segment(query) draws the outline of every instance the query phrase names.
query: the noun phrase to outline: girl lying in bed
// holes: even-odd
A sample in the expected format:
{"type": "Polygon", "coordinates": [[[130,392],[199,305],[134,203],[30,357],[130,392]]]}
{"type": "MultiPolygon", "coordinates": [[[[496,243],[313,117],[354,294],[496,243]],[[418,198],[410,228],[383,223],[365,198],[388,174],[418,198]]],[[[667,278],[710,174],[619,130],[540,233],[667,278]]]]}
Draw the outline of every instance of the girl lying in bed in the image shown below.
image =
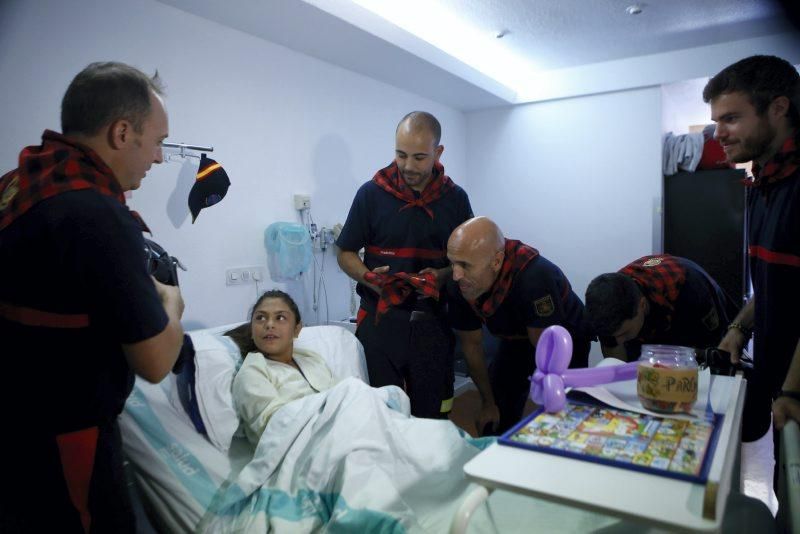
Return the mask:
{"type": "Polygon", "coordinates": [[[409,397],[397,386],[374,388],[352,376],[337,382],[321,355],[294,349],[294,340],[302,329],[298,307],[286,293],[271,290],[261,297],[253,308],[250,322],[228,334],[236,340],[246,357],[233,383],[234,404],[249,438],[255,447],[252,460],[220,487],[199,526],[198,532],[314,532],[324,529],[341,532],[445,532],[468,485],[463,474],[463,465],[491,443],[490,438],[472,440],[449,421],[411,417],[409,397]]]}
{"type": "Polygon", "coordinates": [[[294,349],[294,339],[298,337],[302,327],[300,312],[296,304],[289,295],[279,290],[270,290],[261,296],[252,309],[250,323],[242,328],[236,337],[246,357],[233,382],[233,397],[235,408],[242,422],[248,440],[256,445],[272,415],[281,407],[290,401],[331,388],[337,382],[321,356],[313,352],[294,349]]]}

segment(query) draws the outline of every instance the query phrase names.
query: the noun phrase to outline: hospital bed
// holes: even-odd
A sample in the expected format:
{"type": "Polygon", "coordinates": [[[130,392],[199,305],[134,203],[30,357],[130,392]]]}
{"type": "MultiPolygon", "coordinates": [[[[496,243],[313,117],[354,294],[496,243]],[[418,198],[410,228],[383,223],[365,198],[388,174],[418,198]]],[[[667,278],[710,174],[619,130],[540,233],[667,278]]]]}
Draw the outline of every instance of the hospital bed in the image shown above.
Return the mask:
{"type": "MultiPolygon", "coordinates": [[[[201,435],[176,398],[176,381],[172,375],[159,384],[150,384],[138,378],[120,421],[128,470],[150,522],[157,531],[167,533],[195,531],[221,486],[251,460],[252,448],[242,436],[233,435],[226,449],[219,446],[224,436],[215,435],[216,446],[211,439],[213,428],[208,428],[209,436],[201,435]]],[[[585,512],[574,513],[566,507],[499,491],[494,493],[485,506],[476,512],[470,532],[518,532],[521,524],[531,525],[534,521],[545,530],[589,531],[589,527],[617,523],[614,518],[600,518],[585,512]]],[[[367,376],[363,350],[353,334],[338,326],[305,327],[295,345],[310,345],[323,355],[336,376],[355,376],[366,382],[367,376]]],[[[224,368],[230,369],[230,364],[218,360],[216,369],[206,361],[211,353],[228,353],[231,362],[239,358],[236,347],[229,338],[219,335],[237,325],[226,326],[191,332],[199,362],[206,362],[198,370],[198,377],[224,383],[224,368]]],[[[212,411],[215,400],[208,390],[198,394],[207,396],[205,409],[212,411]]],[[[224,403],[220,403],[215,410],[225,412],[224,403]]],[[[445,532],[446,528],[435,530],[445,532]]]]}
{"type": "MultiPolygon", "coordinates": [[[[252,448],[243,436],[232,435],[226,449],[218,444],[225,436],[215,435],[215,444],[209,436],[201,435],[177,399],[175,377],[171,376],[158,385],[137,379],[134,390],[120,419],[126,458],[149,519],[159,532],[192,532],[201,520],[220,486],[251,460],[252,448]]],[[[483,507],[476,511],[469,532],[528,532],[531,525],[536,525],[533,531],[583,532],[610,529],[616,532],[641,532],[642,525],[589,511],[577,510],[564,505],[502,491],[495,491],[483,507]]],[[[305,327],[297,344],[308,344],[324,355],[337,376],[354,376],[367,381],[363,350],[353,334],[337,326],[305,327]]],[[[238,350],[230,339],[219,335],[237,325],[228,325],[190,333],[200,360],[215,350],[218,356],[224,351],[235,368],[238,350]],[[209,348],[210,340],[218,345],[209,348]]],[[[795,446],[792,471],[787,470],[790,489],[798,487],[798,466],[795,446]]],[[[206,372],[202,379],[225,380],[219,366],[200,369],[206,372]]],[[[214,410],[214,400],[207,390],[204,409],[214,410]]],[[[796,519],[787,518],[788,529],[797,528],[796,519]]],[[[224,417],[229,418],[231,414],[222,409],[224,417]]]]}
{"type": "Polygon", "coordinates": [[[141,498],[148,519],[159,532],[167,533],[190,532],[194,530],[217,489],[231,472],[237,471],[249,460],[251,452],[244,438],[235,438],[227,455],[221,452],[194,429],[170,403],[164,387],[137,380],[136,390],[120,420],[126,458],[132,475],[137,497],[141,498]],[[130,415],[131,406],[145,413],[140,418],[130,415]]]}
{"type": "MultiPolygon", "coordinates": [[[[235,432],[235,414],[231,412],[230,405],[222,396],[240,362],[238,348],[232,340],[222,334],[239,325],[233,324],[190,332],[197,355],[197,391],[200,410],[205,410],[208,436],[200,434],[178,399],[176,377],[172,374],[159,384],[151,384],[137,377],[133,391],[120,418],[120,425],[128,467],[151,523],[161,532],[188,532],[194,530],[221,484],[251,459],[252,447],[243,435],[235,432]],[[233,436],[222,435],[229,431],[233,436]]],[[[338,326],[318,326],[303,328],[295,346],[312,348],[322,355],[338,377],[354,376],[368,382],[363,350],[352,333],[338,326]]]]}
{"type": "Polygon", "coordinates": [[[780,532],[790,532],[795,533],[800,532],[800,427],[797,422],[791,421],[784,426],[781,432],[781,446],[779,462],[779,478],[778,491],[779,509],[777,519],[778,527],[780,532]]]}

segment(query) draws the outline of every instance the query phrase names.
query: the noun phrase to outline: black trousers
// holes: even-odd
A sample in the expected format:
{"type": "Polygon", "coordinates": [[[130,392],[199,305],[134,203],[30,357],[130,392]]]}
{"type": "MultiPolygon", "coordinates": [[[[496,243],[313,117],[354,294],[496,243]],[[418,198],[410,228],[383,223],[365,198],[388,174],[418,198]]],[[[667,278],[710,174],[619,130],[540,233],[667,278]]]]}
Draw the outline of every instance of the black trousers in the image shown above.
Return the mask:
{"type": "Polygon", "coordinates": [[[446,418],[452,407],[454,372],[454,354],[455,338],[444,317],[428,312],[413,312],[391,308],[375,325],[375,315],[367,313],[358,326],[356,335],[364,347],[370,382],[373,387],[392,385],[404,388],[410,399],[412,416],[429,418],[446,418]]]}
{"type": "MultiPolygon", "coordinates": [[[[65,472],[70,471],[62,466],[58,445],[54,437],[46,438],[22,432],[14,434],[3,462],[3,488],[0,494],[0,532],[17,533],[42,532],[77,533],[86,532],[79,512],[71,498],[67,483],[65,472]]],[[[91,533],[134,533],[136,529],[135,520],[124,475],[120,433],[116,421],[98,428],[97,443],[88,491],[88,514],[91,533]]]]}
{"type": "MultiPolygon", "coordinates": [[[[489,376],[492,389],[500,414],[500,421],[496,433],[501,434],[521,420],[530,389],[530,378],[535,369],[535,349],[527,339],[511,340],[503,339],[500,343],[497,351],[489,367],[489,376]]],[[[573,355],[569,368],[587,367],[588,363],[588,356],[590,349],[590,340],[573,337],[573,355]]]]}

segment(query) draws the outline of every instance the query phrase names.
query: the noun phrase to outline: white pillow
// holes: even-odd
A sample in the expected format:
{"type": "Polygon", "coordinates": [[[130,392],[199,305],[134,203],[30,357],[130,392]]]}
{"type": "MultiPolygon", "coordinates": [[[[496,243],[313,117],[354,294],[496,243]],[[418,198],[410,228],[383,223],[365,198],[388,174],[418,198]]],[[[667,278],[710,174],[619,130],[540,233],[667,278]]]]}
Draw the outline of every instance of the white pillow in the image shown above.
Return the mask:
{"type": "MultiPolygon", "coordinates": [[[[187,397],[191,399],[189,407],[185,407],[180,401],[178,381],[176,375],[171,375],[171,387],[169,397],[171,403],[178,411],[195,410],[201,419],[209,441],[221,451],[227,452],[239,423],[233,404],[231,392],[233,377],[243,361],[238,346],[231,338],[208,330],[188,332],[195,349],[195,357],[194,390],[188,392],[187,397]]],[[[182,387],[189,388],[188,383],[182,387]]]]}
{"type": "Polygon", "coordinates": [[[303,328],[294,344],[296,348],[313,351],[322,356],[335,377],[339,380],[349,377],[356,377],[369,384],[367,369],[363,346],[353,333],[343,327],[332,325],[322,325],[303,328]]]}
{"type": "MultiPolygon", "coordinates": [[[[237,325],[228,326],[189,332],[195,349],[195,389],[193,393],[197,403],[197,407],[208,437],[212,444],[220,450],[227,453],[239,424],[232,397],[232,384],[235,374],[243,360],[238,347],[232,339],[222,334],[237,325]]],[[[354,376],[369,384],[363,348],[357,338],[345,328],[325,325],[304,327],[295,342],[295,347],[316,352],[324,359],[337,379],[354,376]]],[[[177,410],[184,412],[173,377],[169,400],[177,410]]]]}

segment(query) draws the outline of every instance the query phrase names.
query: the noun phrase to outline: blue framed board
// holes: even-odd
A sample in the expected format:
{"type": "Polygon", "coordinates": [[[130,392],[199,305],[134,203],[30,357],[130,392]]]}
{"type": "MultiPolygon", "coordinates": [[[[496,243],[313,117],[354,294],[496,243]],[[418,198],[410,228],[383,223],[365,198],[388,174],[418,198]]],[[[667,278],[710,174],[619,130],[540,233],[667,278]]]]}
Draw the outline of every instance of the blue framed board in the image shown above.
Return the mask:
{"type": "Polygon", "coordinates": [[[611,407],[568,399],[565,408],[557,413],[551,414],[539,409],[512,428],[498,439],[499,444],[605,464],[628,469],[705,484],[723,418],[721,414],[710,413],[690,420],[663,416],[655,416],[617,409],[611,407]]]}

